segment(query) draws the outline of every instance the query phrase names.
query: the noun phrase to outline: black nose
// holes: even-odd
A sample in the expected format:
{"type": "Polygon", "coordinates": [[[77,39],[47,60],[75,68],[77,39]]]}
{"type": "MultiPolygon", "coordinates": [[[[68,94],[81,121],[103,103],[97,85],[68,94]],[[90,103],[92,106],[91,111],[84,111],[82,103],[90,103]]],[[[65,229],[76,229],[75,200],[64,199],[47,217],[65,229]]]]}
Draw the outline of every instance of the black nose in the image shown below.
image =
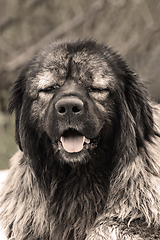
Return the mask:
{"type": "Polygon", "coordinates": [[[83,104],[82,100],[79,99],[79,98],[72,96],[68,96],[70,97],[65,97],[57,101],[56,105],[55,103],[55,108],[58,114],[58,115],[63,116],[67,115],[72,116],[73,116],[77,115],[81,113],[83,109],[83,104]]]}

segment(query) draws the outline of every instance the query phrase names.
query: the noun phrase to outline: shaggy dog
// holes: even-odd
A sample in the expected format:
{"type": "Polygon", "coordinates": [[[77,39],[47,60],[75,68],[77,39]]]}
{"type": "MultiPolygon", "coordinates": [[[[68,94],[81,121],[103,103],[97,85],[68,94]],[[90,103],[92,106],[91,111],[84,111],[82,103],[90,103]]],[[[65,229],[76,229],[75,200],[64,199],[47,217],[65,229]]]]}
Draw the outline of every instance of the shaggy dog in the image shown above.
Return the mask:
{"type": "Polygon", "coordinates": [[[8,239],[23,240],[85,240],[132,239],[160,239],[160,157],[159,147],[160,139],[159,131],[156,121],[158,117],[158,111],[151,103],[143,83],[138,76],[131,70],[123,59],[109,48],[92,40],[80,41],[52,43],[35,56],[23,70],[12,88],[9,107],[10,112],[15,112],[16,122],[16,141],[21,149],[12,159],[10,173],[2,191],[1,202],[2,210],[1,217],[8,239]]]}

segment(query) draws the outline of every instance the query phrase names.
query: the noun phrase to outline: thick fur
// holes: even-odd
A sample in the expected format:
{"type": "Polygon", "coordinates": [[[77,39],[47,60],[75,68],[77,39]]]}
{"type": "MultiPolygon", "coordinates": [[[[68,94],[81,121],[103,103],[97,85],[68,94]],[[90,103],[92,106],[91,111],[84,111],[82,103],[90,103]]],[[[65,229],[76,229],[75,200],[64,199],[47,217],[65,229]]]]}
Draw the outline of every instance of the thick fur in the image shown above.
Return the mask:
{"type": "Polygon", "coordinates": [[[2,191],[0,204],[2,208],[1,218],[8,239],[25,240],[92,240],[125,239],[160,239],[160,137],[158,123],[159,119],[158,110],[151,102],[145,87],[139,76],[131,70],[123,59],[109,48],[94,41],[88,41],[62,42],[52,43],[35,56],[29,64],[24,68],[12,89],[9,107],[10,112],[15,112],[16,122],[16,140],[21,150],[12,157],[10,173],[2,191]],[[70,130],[83,135],[91,141],[80,152],[70,153],[64,150],[60,143],[60,137],[70,130]],[[79,103],[74,107],[74,112],[70,112],[71,107],[67,105],[69,112],[62,110],[57,110],[61,99],[68,104],[79,103]]]}

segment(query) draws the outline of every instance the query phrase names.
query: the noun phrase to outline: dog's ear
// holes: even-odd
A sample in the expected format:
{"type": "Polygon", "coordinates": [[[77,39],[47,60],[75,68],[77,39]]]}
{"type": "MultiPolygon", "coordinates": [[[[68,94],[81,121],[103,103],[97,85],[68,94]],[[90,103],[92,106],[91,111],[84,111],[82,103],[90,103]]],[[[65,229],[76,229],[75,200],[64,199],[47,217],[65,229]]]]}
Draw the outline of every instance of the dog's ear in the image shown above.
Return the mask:
{"type": "Polygon", "coordinates": [[[137,145],[139,147],[144,147],[144,141],[152,141],[152,138],[155,134],[154,127],[153,112],[150,99],[149,100],[149,95],[147,90],[145,86],[141,80],[136,74],[131,74],[125,83],[125,90],[124,90],[126,102],[128,106],[130,112],[133,117],[134,121],[134,126],[136,135],[137,145]]]}
{"type": "Polygon", "coordinates": [[[116,134],[115,143],[116,143],[114,152],[118,152],[118,154],[115,153],[115,157],[119,156],[116,161],[117,163],[120,158],[123,162],[126,161],[126,163],[130,162],[134,159],[136,155],[140,153],[140,149],[146,149],[146,144],[153,141],[156,134],[153,117],[153,111],[150,99],[149,100],[149,95],[145,86],[141,79],[125,65],[123,65],[117,74],[118,80],[119,81],[116,87],[118,88],[116,92],[114,101],[117,108],[117,119],[119,119],[119,129],[116,134]]]}
{"type": "Polygon", "coordinates": [[[145,85],[139,76],[131,70],[126,62],[118,55],[116,55],[116,68],[114,64],[115,61],[110,62],[112,68],[114,68],[116,77],[118,81],[116,87],[118,88],[115,96],[119,99],[115,99],[118,106],[118,111],[120,111],[119,116],[124,119],[120,122],[124,125],[126,123],[125,127],[121,126],[121,132],[125,132],[124,127],[131,132],[130,136],[134,134],[134,136],[136,140],[136,144],[138,148],[144,147],[146,141],[151,142],[155,134],[154,122],[153,117],[153,111],[151,103],[148,92],[145,85]],[[117,96],[118,93],[118,98],[117,96]]]}
{"type": "Polygon", "coordinates": [[[8,108],[8,110],[10,113],[15,112],[15,137],[16,141],[19,146],[20,150],[23,151],[22,148],[19,133],[19,124],[21,113],[22,104],[23,100],[24,89],[23,82],[24,77],[23,73],[22,73],[17,80],[13,85],[11,88],[10,93],[8,108]]]}

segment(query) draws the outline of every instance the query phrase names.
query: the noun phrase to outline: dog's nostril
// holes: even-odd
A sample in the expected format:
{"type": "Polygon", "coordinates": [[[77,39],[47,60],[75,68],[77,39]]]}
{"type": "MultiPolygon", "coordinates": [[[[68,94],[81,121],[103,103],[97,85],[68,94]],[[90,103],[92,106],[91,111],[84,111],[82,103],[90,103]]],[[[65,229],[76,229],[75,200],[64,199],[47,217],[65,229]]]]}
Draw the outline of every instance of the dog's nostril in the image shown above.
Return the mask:
{"type": "Polygon", "coordinates": [[[64,114],[66,111],[65,107],[60,107],[58,110],[58,111],[60,114],[64,114]]]}
{"type": "Polygon", "coordinates": [[[73,114],[74,113],[77,113],[81,111],[81,109],[82,111],[81,106],[74,106],[72,109],[73,114]]]}

